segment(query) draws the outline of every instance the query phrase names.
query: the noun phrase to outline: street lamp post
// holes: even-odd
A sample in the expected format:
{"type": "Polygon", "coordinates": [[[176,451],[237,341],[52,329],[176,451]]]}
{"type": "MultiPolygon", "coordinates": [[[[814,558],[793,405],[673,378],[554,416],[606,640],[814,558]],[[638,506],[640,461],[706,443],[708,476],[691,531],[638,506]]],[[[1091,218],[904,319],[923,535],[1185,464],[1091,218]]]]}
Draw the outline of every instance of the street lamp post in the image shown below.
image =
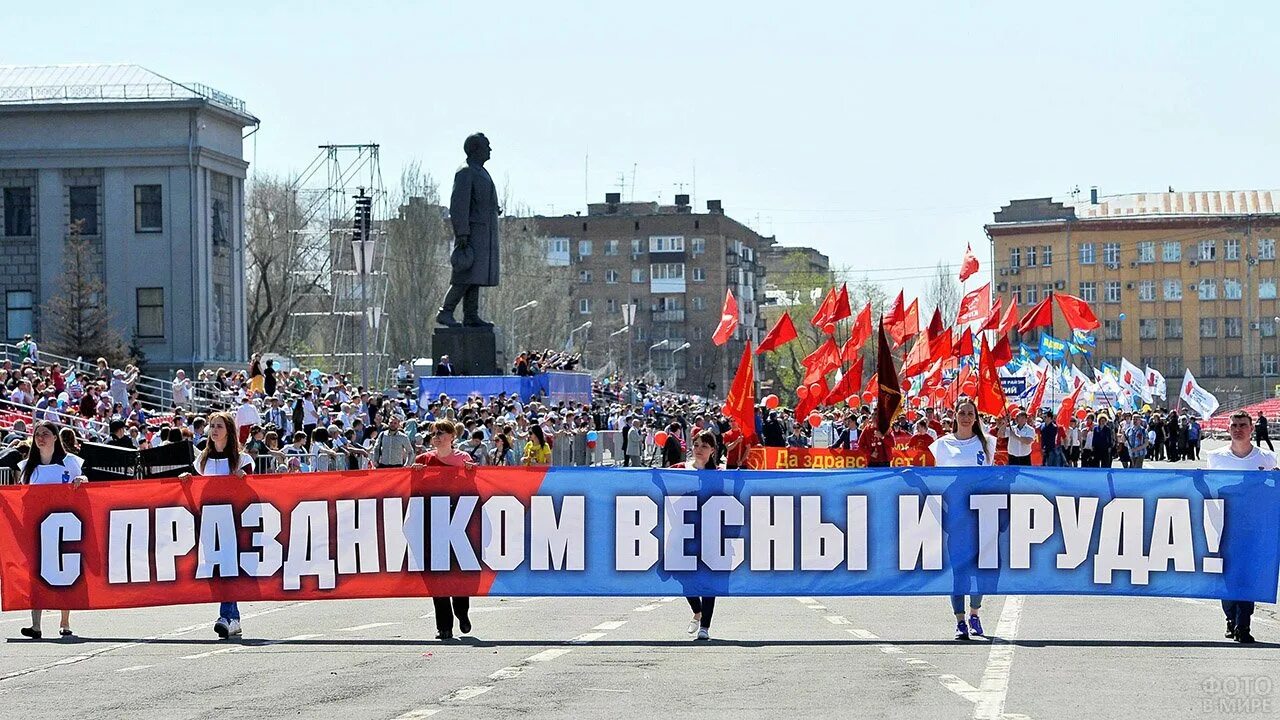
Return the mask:
{"type": "Polygon", "coordinates": [[[585,331],[590,329],[592,325],[592,321],[587,321],[579,326],[571,330],[568,341],[570,351],[574,346],[574,335],[580,331],[585,331]]]}
{"type": "Polygon", "coordinates": [[[649,352],[649,373],[654,373],[653,362],[653,350],[660,348],[669,347],[669,339],[665,339],[650,346],[648,350],[649,352]]]}
{"type": "Polygon", "coordinates": [[[672,355],[671,381],[671,385],[675,387],[678,376],[675,361],[675,355],[690,348],[691,344],[689,342],[685,342],[680,346],[671,351],[672,355]]]}
{"type": "MultiPolygon", "coordinates": [[[[539,305],[537,300],[532,300],[513,309],[512,313],[513,325],[519,327],[515,322],[515,314],[523,310],[535,308],[539,305]]],[[[518,340],[518,328],[512,335],[511,339],[513,346],[520,344],[518,340]]],[[[519,347],[513,347],[511,354],[513,361],[515,356],[519,351],[519,347]]]]}
{"type": "MultiPolygon", "coordinates": [[[[632,328],[628,325],[624,325],[623,327],[609,335],[610,338],[629,333],[632,328]]],[[[610,363],[613,363],[613,346],[610,342],[609,349],[610,363]]]]}

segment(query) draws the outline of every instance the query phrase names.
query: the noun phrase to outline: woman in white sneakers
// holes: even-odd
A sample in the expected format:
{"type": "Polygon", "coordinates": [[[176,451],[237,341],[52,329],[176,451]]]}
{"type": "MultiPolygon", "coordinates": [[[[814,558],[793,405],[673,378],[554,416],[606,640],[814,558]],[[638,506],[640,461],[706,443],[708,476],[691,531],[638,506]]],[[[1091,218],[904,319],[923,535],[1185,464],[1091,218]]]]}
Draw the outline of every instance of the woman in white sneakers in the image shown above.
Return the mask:
{"type": "MultiPolygon", "coordinates": [[[[251,456],[241,451],[234,417],[229,413],[220,412],[209,415],[207,428],[208,440],[193,464],[196,473],[203,476],[224,476],[240,480],[253,471],[254,463],[251,456]]],[[[237,602],[220,602],[219,617],[214,625],[214,632],[223,639],[241,635],[240,615],[237,602]]],[[[184,473],[181,479],[189,479],[192,474],[184,473]]]]}
{"type": "MultiPolygon", "coordinates": [[[[717,470],[717,444],[715,434],[708,430],[704,430],[694,435],[691,458],[673,467],[694,470],[717,470]]],[[[711,596],[685,597],[691,608],[693,615],[687,632],[695,635],[695,640],[704,641],[710,639],[709,631],[715,606],[716,598],[711,596]]]]}
{"type": "MultiPolygon", "coordinates": [[[[39,421],[33,425],[32,438],[26,459],[19,462],[18,467],[21,484],[38,485],[66,484],[78,489],[87,480],[82,473],[83,461],[77,456],[66,451],[59,437],[59,429],[53,422],[39,421]]],[[[31,609],[32,625],[20,630],[23,636],[33,639],[42,638],[41,623],[42,609],[31,609]]],[[[61,610],[60,635],[64,637],[72,635],[69,610],[61,610]]]]}

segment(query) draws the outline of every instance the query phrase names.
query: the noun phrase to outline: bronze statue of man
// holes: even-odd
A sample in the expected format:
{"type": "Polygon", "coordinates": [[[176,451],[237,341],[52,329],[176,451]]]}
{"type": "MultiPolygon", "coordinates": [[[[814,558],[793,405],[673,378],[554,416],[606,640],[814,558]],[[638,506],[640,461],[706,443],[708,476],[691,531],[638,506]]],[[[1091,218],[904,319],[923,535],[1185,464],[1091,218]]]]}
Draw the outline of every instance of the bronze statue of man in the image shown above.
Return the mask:
{"type": "Polygon", "coordinates": [[[455,240],[451,260],[451,285],[436,318],[438,324],[450,327],[492,327],[492,323],[484,321],[479,314],[479,288],[497,286],[499,282],[499,210],[495,184],[483,164],[491,158],[491,142],[481,133],[475,133],[464,140],[466,163],[455,174],[450,203],[450,214],[455,240]],[[460,324],[453,316],[459,301],[463,303],[463,320],[460,324]]]}

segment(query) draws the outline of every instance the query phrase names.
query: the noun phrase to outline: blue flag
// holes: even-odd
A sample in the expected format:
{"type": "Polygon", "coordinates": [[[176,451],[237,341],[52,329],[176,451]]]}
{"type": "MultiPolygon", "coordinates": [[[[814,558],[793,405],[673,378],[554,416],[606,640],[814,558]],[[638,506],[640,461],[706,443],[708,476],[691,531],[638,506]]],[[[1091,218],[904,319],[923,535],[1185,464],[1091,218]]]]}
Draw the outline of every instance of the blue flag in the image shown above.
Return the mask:
{"type": "Polygon", "coordinates": [[[1061,360],[1065,358],[1066,352],[1066,342],[1044,333],[1040,340],[1040,353],[1045,359],[1054,360],[1061,360]]]}
{"type": "Polygon", "coordinates": [[[1077,330],[1072,330],[1072,342],[1083,347],[1096,347],[1096,338],[1091,335],[1088,331],[1077,330]]]}

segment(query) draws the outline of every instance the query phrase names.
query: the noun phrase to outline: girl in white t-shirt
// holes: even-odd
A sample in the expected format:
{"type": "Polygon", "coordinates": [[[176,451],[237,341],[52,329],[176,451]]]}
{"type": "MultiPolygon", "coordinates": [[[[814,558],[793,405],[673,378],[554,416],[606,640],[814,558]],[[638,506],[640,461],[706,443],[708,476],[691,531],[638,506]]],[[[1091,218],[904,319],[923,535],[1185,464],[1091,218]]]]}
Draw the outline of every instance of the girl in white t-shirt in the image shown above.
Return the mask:
{"type": "MultiPolygon", "coordinates": [[[[990,466],[994,463],[994,443],[983,432],[976,405],[971,399],[963,398],[956,405],[956,423],[954,432],[938,438],[930,447],[937,467],[948,467],[990,466]]],[[[956,640],[968,640],[971,634],[980,636],[984,634],[979,615],[983,598],[982,594],[970,594],[969,599],[969,618],[966,626],[964,595],[951,595],[951,602],[956,621],[956,640]]]]}
{"type": "MultiPolygon", "coordinates": [[[[59,428],[49,421],[38,421],[33,425],[32,440],[26,459],[19,462],[20,483],[34,485],[67,484],[76,489],[87,481],[82,472],[83,461],[77,456],[66,452],[59,437],[59,428]]],[[[34,639],[42,638],[41,625],[42,609],[33,609],[31,613],[32,621],[31,626],[19,630],[23,636],[34,639]]],[[[69,610],[61,610],[60,635],[65,637],[71,635],[69,610]]]]}
{"type": "MultiPolygon", "coordinates": [[[[252,457],[240,450],[235,419],[230,413],[218,412],[210,415],[208,421],[208,439],[204,448],[194,462],[195,472],[203,476],[231,476],[238,480],[252,472],[254,465],[252,457]]],[[[220,602],[219,619],[214,624],[214,632],[222,639],[241,635],[240,615],[237,602],[220,602]]],[[[179,476],[184,480],[192,477],[189,472],[179,476]]]]}

